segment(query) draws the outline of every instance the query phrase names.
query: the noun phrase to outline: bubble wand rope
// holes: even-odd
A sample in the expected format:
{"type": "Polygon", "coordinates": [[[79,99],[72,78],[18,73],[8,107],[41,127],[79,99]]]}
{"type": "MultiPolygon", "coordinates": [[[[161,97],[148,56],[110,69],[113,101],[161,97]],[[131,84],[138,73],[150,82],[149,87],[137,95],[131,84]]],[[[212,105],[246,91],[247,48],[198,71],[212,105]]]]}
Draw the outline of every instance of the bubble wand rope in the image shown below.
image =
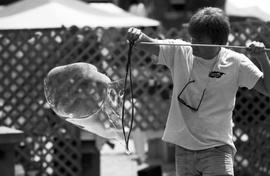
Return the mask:
{"type": "MultiPolygon", "coordinates": [[[[207,44],[197,44],[181,43],[173,43],[175,44],[167,43],[163,43],[147,42],[140,42],[137,44],[152,45],[166,45],[181,46],[191,46],[206,47],[221,47],[228,48],[243,49],[248,49],[248,47],[244,46],[237,46],[227,45],[223,45],[207,44]]],[[[270,48],[264,48],[264,51],[269,52],[270,52],[270,48]]]]}
{"type": "Polygon", "coordinates": [[[133,87],[132,78],[131,69],[132,69],[131,65],[131,61],[132,49],[134,45],[134,41],[129,41],[128,59],[126,65],[126,71],[124,85],[123,106],[122,104],[122,128],[125,141],[126,147],[126,149],[129,153],[129,141],[131,133],[133,127],[134,115],[134,105],[133,96],[134,98],[133,91],[133,87]],[[131,115],[131,119],[130,128],[128,133],[127,136],[125,131],[124,124],[125,105],[126,95],[126,90],[127,80],[129,76],[130,83],[131,101],[131,111],[132,109],[131,115]]]}

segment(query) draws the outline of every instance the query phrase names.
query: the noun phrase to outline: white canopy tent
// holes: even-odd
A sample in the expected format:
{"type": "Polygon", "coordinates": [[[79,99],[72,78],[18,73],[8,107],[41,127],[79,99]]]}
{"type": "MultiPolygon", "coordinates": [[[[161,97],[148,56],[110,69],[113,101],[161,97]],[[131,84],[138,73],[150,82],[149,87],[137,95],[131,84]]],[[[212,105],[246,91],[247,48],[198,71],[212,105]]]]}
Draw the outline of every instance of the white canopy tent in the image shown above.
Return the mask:
{"type": "Polygon", "coordinates": [[[141,17],[136,16],[131,14],[112,4],[103,4],[103,6],[110,7],[111,9],[106,8],[102,8],[101,4],[99,5],[90,5],[87,3],[77,0],[24,0],[10,5],[0,10],[0,29],[22,29],[45,28],[55,28],[64,26],[69,27],[74,25],[78,27],[90,26],[91,27],[114,27],[149,26],[158,26],[160,25],[159,21],[147,18],[141,17]]]}
{"type": "Polygon", "coordinates": [[[269,11],[270,5],[270,1],[268,0],[226,0],[225,9],[226,13],[231,16],[248,17],[254,17],[267,22],[270,21],[270,9],[269,11]]]}

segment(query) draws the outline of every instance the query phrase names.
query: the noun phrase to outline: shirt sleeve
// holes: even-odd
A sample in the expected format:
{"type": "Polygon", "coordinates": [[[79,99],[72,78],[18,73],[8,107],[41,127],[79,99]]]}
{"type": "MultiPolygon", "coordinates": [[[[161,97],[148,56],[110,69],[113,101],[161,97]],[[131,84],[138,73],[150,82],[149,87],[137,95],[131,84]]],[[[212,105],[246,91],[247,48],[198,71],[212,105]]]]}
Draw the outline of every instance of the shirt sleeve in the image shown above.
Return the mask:
{"type": "Polygon", "coordinates": [[[263,74],[259,69],[249,58],[244,55],[242,55],[241,59],[240,57],[239,73],[238,78],[239,86],[241,87],[245,87],[249,89],[252,89],[255,85],[259,78],[263,76],[263,74]]]}
{"type": "Polygon", "coordinates": [[[169,45],[170,44],[175,44],[188,43],[180,39],[165,39],[167,40],[163,40],[157,41],[162,43],[169,44],[167,45],[160,45],[160,49],[158,59],[158,64],[165,65],[170,68],[173,68],[175,56],[181,56],[185,55],[185,47],[174,45],[169,45]],[[178,52],[177,54],[175,53],[178,52]]]}

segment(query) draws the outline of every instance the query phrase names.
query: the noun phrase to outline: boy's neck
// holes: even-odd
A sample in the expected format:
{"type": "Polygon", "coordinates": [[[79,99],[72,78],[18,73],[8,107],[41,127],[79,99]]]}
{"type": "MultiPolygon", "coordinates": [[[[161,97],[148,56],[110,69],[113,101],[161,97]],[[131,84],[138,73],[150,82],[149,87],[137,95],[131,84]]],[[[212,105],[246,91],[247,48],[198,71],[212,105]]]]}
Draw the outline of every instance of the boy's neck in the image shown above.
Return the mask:
{"type": "Polygon", "coordinates": [[[213,52],[206,53],[204,56],[200,56],[204,59],[207,60],[211,60],[215,58],[218,54],[220,52],[221,48],[220,47],[218,48],[213,52]]]}

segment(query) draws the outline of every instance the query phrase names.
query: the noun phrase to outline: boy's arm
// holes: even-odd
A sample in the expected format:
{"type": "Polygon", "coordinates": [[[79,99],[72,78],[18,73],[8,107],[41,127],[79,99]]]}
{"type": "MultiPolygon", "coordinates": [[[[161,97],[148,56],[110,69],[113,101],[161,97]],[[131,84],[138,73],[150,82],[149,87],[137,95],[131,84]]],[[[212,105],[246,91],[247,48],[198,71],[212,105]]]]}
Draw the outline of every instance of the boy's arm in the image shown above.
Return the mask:
{"type": "Polygon", "coordinates": [[[134,41],[135,43],[135,47],[140,49],[144,50],[149,53],[158,56],[159,54],[159,45],[154,45],[142,44],[139,42],[157,42],[157,40],[150,37],[142,32],[141,31],[140,29],[135,28],[131,27],[133,28],[129,28],[127,32],[127,39],[130,41],[134,41]]]}
{"type": "Polygon", "coordinates": [[[249,47],[249,51],[252,57],[259,63],[261,71],[263,72],[263,76],[259,79],[254,87],[254,89],[261,93],[265,95],[270,96],[270,61],[268,56],[266,52],[264,51],[265,47],[263,43],[257,42],[252,42],[250,46],[249,47]]]}

